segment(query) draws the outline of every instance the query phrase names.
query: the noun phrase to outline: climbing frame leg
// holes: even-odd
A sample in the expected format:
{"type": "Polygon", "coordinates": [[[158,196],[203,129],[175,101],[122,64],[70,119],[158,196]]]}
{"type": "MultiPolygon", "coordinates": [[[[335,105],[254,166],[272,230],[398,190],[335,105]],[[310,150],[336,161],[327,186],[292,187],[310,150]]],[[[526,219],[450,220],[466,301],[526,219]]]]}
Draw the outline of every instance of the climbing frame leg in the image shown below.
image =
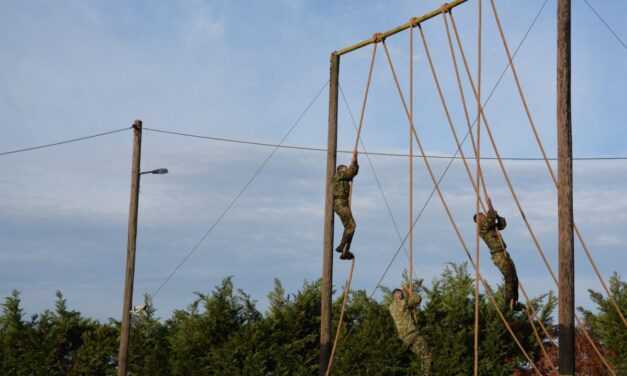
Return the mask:
{"type": "Polygon", "coordinates": [[[337,131],[340,57],[333,52],[330,59],[329,103],[328,124],[327,155],[327,167],[325,197],[324,226],[322,282],[321,289],[321,308],[320,349],[320,360],[319,375],[324,376],[328,366],[331,350],[332,316],[332,299],[333,263],[334,220],[332,182],[336,167],[337,149],[337,131]]]}

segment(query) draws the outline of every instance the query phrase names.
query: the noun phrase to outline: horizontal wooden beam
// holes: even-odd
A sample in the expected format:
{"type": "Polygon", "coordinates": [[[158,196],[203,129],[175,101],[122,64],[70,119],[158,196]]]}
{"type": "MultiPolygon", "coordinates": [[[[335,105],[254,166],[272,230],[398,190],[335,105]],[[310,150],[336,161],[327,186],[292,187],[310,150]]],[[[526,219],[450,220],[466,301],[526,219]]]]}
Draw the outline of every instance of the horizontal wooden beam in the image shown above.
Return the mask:
{"type": "Polygon", "coordinates": [[[370,38],[345,48],[335,51],[334,54],[340,56],[359,49],[366,46],[380,41],[407,29],[418,26],[421,23],[448,11],[464,3],[469,0],[456,0],[452,2],[444,4],[439,8],[420,17],[414,17],[404,24],[383,33],[377,33],[370,38]]]}

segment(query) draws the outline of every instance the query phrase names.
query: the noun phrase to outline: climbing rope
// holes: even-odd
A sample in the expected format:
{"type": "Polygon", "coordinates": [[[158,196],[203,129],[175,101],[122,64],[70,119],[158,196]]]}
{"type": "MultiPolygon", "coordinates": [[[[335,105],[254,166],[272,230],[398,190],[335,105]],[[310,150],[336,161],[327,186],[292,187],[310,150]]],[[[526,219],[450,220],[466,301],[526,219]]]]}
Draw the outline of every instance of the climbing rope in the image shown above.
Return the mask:
{"type": "MultiPolygon", "coordinates": [[[[478,165],[479,171],[476,184],[473,181],[473,177],[465,155],[451,118],[449,109],[442,91],[440,83],[431,55],[428,43],[422,29],[420,29],[423,44],[425,52],[436,88],[447,119],[447,122],[455,140],[458,151],[462,157],[463,162],[470,182],[478,198],[476,211],[479,212],[481,207],[485,212],[487,209],[484,203],[481,199],[479,188],[481,182],[486,197],[489,197],[488,191],[480,165],[478,165]]],[[[468,115],[468,109],[465,100],[462,83],[459,79],[459,71],[455,65],[456,76],[458,79],[458,87],[462,101],[464,112],[468,115]]],[[[526,311],[528,319],[535,333],[538,333],[533,319],[535,313],[531,317],[528,311],[526,311]]],[[[450,32],[448,32],[449,42],[449,48],[452,58],[456,63],[452,41],[450,38],[450,32]]],[[[544,344],[540,338],[536,335],[536,342],[545,354],[546,352],[544,344]]],[[[480,140],[478,136],[476,145],[471,131],[469,134],[473,142],[473,146],[477,151],[480,150],[478,141],[480,140]]],[[[547,338],[551,338],[543,323],[539,322],[547,336],[547,338]]],[[[467,118],[469,129],[471,125],[469,116],[467,118]]],[[[531,301],[525,293],[527,304],[531,301]]],[[[475,156],[480,158],[480,154],[476,152],[475,156]]],[[[503,241],[499,233],[499,240],[503,241]]],[[[443,18],[446,26],[446,18],[443,18]]],[[[479,240],[478,234],[477,232],[477,240],[479,240]]],[[[477,255],[475,259],[480,259],[477,255]]],[[[477,130],[481,129],[477,126],[477,130]]]]}
{"type": "Polygon", "coordinates": [[[328,376],[330,375],[332,369],[334,357],[337,345],[339,340],[345,312],[346,305],[348,300],[349,293],[352,282],[353,273],[355,265],[355,260],[353,257],[350,269],[348,278],[344,289],[343,300],[341,308],[340,315],[337,327],[333,345],[332,350],[330,356],[329,363],[325,375],[328,376]]]}
{"type": "MultiPolygon", "coordinates": [[[[408,201],[408,208],[409,214],[408,218],[409,230],[409,251],[408,270],[410,283],[413,283],[413,233],[413,190],[414,186],[413,167],[413,140],[411,126],[408,126],[409,134],[409,164],[408,162],[409,174],[408,201]]],[[[414,54],[413,31],[414,27],[410,27],[409,31],[409,98],[410,116],[413,122],[414,87],[413,83],[414,79],[413,72],[413,60],[414,54]]],[[[409,292],[410,297],[413,296],[413,287],[409,292]]]]}
{"type": "MultiPolygon", "coordinates": [[[[377,44],[376,42],[373,46],[367,81],[364,93],[360,115],[359,125],[357,129],[357,133],[353,152],[353,156],[357,154],[361,133],[363,127],[369,91],[371,85],[375,60],[376,60],[377,44]]],[[[345,309],[352,280],[353,272],[355,264],[355,258],[353,258],[348,278],[345,287],[343,301],[335,337],[329,360],[329,363],[325,374],[328,376],[331,371],[335,353],[339,338],[340,332],[342,326],[345,309]]],[[[351,181],[349,195],[349,205],[351,205],[353,190],[351,181]]]]}
{"type": "Polygon", "coordinates": [[[369,68],[368,77],[365,90],[360,114],[359,125],[353,150],[355,152],[357,151],[364,122],[366,108],[368,99],[369,91],[371,85],[373,73],[374,66],[376,58],[377,48],[377,42],[373,46],[371,58],[369,68]]]}
{"type": "MultiPolygon", "coordinates": [[[[431,200],[436,193],[438,187],[442,184],[443,180],[456,158],[459,151],[458,149],[449,160],[444,170],[438,178],[437,185],[434,186],[412,224],[410,229],[413,229],[421,218],[431,200]]],[[[373,299],[374,296],[398,255],[403,247],[409,236],[409,230],[403,238],[400,243],[375,286],[369,295],[369,299],[373,299]]],[[[545,0],[534,17],[522,38],[519,42],[514,52],[514,57],[517,55],[539,18],[549,1],[545,0]]],[[[483,107],[487,106],[510,66],[509,64],[504,67],[483,104],[483,107]]],[[[469,129],[461,141],[461,144],[465,143],[469,136],[472,136],[471,132],[476,123],[476,118],[474,123],[470,124],[469,129]]],[[[554,343],[554,341],[540,321],[540,323],[547,337],[554,343]]],[[[355,328],[353,325],[349,330],[345,337],[349,337],[355,328]]],[[[355,364],[350,370],[350,374],[355,367],[355,364]]],[[[416,157],[423,158],[425,156],[417,155],[416,157]]],[[[585,331],[586,336],[589,337],[585,331]]],[[[474,140],[473,145],[474,148],[474,140]]]]}
{"type": "MultiPolygon", "coordinates": [[[[512,69],[512,73],[516,84],[517,90],[534,136],[545,162],[550,176],[556,188],[558,183],[557,178],[549,161],[544,147],[540,137],[525,96],[522,87],[516,68],[512,60],[510,51],[496,7],[494,0],[491,0],[491,5],[495,19],[503,45],[512,69]]],[[[575,222],[573,226],[575,233],[580,242],[591,265],[596,275],[607,294],[609,300],[615,309],[622,321],[625,327],[627,327],[627,320],[622,312],[608,286],[599,270],[597,265],[592,256],[590,251],[581,234],[575,222]]]]}
{"type": "MultiPolygon", "coordinates": [[[[368,152],[362,137],[360,140],[360,147],[361,149],[360,154],[365,155],[369,165],[378,189],[380,193],[393,226],[398,238],[401,243],[401,248],[405,250],[405,252],[409,258],[408,250],[404,246],[404,241],[398,226],[398,224],[394,215],[389,201],[383,187],[381,180],[378,175],[371,157],[372,153],[368,152]]],[[[340,83],[338,86],[341,98],[347,110],[355,131],[358,129],[358,125],[341,85],[340,83]]]]}
{"type": "MultiPolygon", "coordinates": [[[[469,179],[478,198],[476,213],[480,210],[479,205],[485,212],[487,209],[481,198],[479,189],[480,181],[486,198],[490,198],[485,181],[479,162],[477,161],[478,172],[476,186],[472,181],[472,176],[466,160],[462,153],[462,148],[456,132],[451,120],[450,113],[442,92],[438,77],[434,66],[426,39],[423,32],[422,35],[423,43],[429,64],[444,110],[447,115],[447,119],[458,149],[461,155],[467,171],[469,179]]],[[[449,49],[453,63],[458,88],[469,132],[475,152],[476,159],[480,160],[479,132],[476,143],[472,135],[472,126],[461,80],[446,16],[443,19],[449,45],[449,49]]],[[[536,315],[535,311],[530,304],[530,300],[521,282],[519,286],[525,297],[528,307],[526,311],[528,320],[535,334],[536,341],[543,352],[549,360],[551,367],[555,368],[547,353],[543,342],[540,338],[538,334],[534,319],[536,315]]],[[[552,339],[552,338],[541,321],[538,322],[547,338],[552,339]]],[[[499,238],[504,247],[503,239],[497,231],[499,238]]],[[[477,242],[479,239],[479,234],[477,234],[477,242]]],[[[480,109],[476,112],[480,115],[480,109]]],[[[481,127],[477,127],[478,133],[481,127]]],[[[478,119],[477,124],[481,124],[478,119]]]]}
{"type": "MultiPolygon", "coordinates": [[[[506,181],[509,190],[516,204],[535,246],[555,284],[558,285],[558,280],[534,231],[526,216],[525,212],[519,199],[514,189],[510,178],[504,165],[494,138],[483,107],[481,109],[482,119],[491,144],[494,151],[500,168],[506,181]]],[[[478,95],[469,67],[459,35],[456,25],[455,19],[452,13],[449,13],[451,24],[457,43],[467,76],[471,85],[474,96],[478,95]]],[[[611,373],[615,374],[612,368],[598,348],[587,332],[586,328],[582,326],[586,337],[598,356],[611,373]]],[[[581,324],[579,318],[575,316],[579,326],[581,324]]],[[[509,66],[513,68],[512,61],[509,66]]]]}
{"type": "MultiPolygon", "coordinates": [[[[357,153],[360,140],[361,132],[364,124],[365,112],[367,104],[369,91],[371,85],[373,72],[377,49],[377,42],[373,46],[373,47],[369,69],[368,76],[361,108],[359,124],[353,150],[353,158],[356,158],[357,153]]],[[[353,207],[352,206],[352,200],[353,186],[352,181],[349,184],[349,206],[353,207]]]]}
{"type": "MultiPolygon", "coordinates": [[[[434,185],[437,193],[454,230],[472,266],[476,269],[476,265],[456,222],[439,186],[429,161],[425,158],[422,159],[434,185]]],[[[483,285],[487,295],[494,306],[501,320],[526,359],[535,371],[539,374],[541,374],[533,362],[531,358],[520,342],[518,338],[507,321],[497,303],[493,293],[487,282],[480,275],[480,279],[483,285]]],[[[382,42],[392,75],[403,107],[408,120],[411,122],[412,130],[417,145],[421,153],[424,154],[424,149],[409,113],[406,101],[404,96],[388,49],[385,41],[382,42]]]]}
{"type": "MultiPolygon", "coordinates": [[[[476,131],[477,133],[475,153],[477,170],[476,171],[477,185],[476,196],[476,213],[480,211],[481,193],[479,186],[481,181],[480,150],[481,145],[480,141],[481,127],[481,109],[482,57],[482,0],[478,0],[478,38],[477,63],[478,77],[477,84],[479,93],[476,99],[477,111],[477,124],[476,131]]],[[[477,265],[475,269],[475,318],[474,341],[474,376],[478,376],[479,370],[479,346],[480,304],[479,300],[480,286],[479,282],[480,272],[480,231],[479,222],[477,219],[476,228],[476,250],[475,259],[477,265]]],[[[426,47],[426,41],[422,33],[425,45],[426,47]]],[[[431,70],[435,73],[433,66],[431,70]]],[[[485,198],[489,201],[489,196],[485,198]]]]}

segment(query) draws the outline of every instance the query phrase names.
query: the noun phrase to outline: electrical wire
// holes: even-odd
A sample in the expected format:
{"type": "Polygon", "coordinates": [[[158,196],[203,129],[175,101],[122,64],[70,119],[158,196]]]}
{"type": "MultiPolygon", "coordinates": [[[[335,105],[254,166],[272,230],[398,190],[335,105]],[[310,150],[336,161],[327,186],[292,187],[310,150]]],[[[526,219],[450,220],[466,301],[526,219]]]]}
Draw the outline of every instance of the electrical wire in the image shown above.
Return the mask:
{"type": "Polygon", "coordinates": [[[0,156],[5,156],[20,153],[32,151],[57,146],[93,139],[98,137],[105,136],[117,133],[131,129],[131,126],[122,128],[109,131],[91,135],[69,139],[52,143],[45,144],[18,149],[2,152],[0,152],[0,156]]]}
{"type": "MultiPolygon", "coordinates": [[[[240,139],[201,135],[183,132],[166,130],[154,128],[143,127],[143,131],[172,135],[202,139],[219,142],[231,143],[249,145],[272,148],[288,149],[306,151],[327,152],[326,148],[298,145],[291,145],[267,143],[240,139]]],[[[627,156],[600,156],[596,157],[574,157],[573,160],[578,161],[597,161],[620,160],[627,160],[627,156]]],[[[373,152],[361,151],[360,154],[373,156],[392,157],[403,157],[408,158],[408,154],[389,152],[373,152]]],[[[461,160],[461,156],[453,155],[444,155],[430,154],[426,155],[414,154],[413,158],[448,159],[461,160]]],[[[516,161],[544,161],[543,157],[502,157],[501,160],[516,161]]],[[[481,157],[481,160],[492,161],[496,161],[497,157],[481,157]]],[[[337,153],[348,154],[352,154],[351,150],[338,150],[337,153]]],[[[555,162],[557,159],[553,157],[548,159],[555,162]]]]}

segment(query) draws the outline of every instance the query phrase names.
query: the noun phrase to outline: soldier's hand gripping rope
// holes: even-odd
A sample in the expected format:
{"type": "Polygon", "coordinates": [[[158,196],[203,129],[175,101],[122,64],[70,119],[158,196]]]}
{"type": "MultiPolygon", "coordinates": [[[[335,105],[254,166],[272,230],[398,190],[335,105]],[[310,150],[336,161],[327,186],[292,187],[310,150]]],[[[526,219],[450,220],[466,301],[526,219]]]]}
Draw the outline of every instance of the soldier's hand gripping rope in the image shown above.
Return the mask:
{"type": "Polygon", "coordinates": [[[422,280],[412,284],[406,283],[399,289],[395,289],[392,293],[392,302],[388,308],[397,330],[398,336],[408,349],[418,356],[421,361],[422,371],[422,375],[430,375],[431,363],[431,354],[428,348],[426,340],[420,331],[416,321],[416,315],[422,300],[417,291],[422,284],[422,280]]]}
{"type": "Polygon", "coordinates": [[[472,219],[478,224],[480,236],[488,247],[490,251],[492,261],[502,273],[505,281],[505,298],[506,304],[513,308],[518,306],[518,279],[515,266],[509,254],[506,249],[506,245],[499,231],[504,230],[507,225],[506,219],[500,216],[493,207],[490,199],[487,200],[488,208],[487,213],[477,213],[472,219]]]}
{"type": "Polygon", "coordinates": [[[356,224],[352,214],[350,198],[351,192],[351,184],[354,178],[358,173],[359,167],[357,159],[357,150],[354,149],[350,166],[343,165],[339,165],[333,178],[333,205],[334,211],[340,218],[344,227],[344,230],[341,241],[335,251],[341,254],[339,259],[346,260],[350,260],[355,257],[350,251],[351,244],[356,228],[356,224]]]}

